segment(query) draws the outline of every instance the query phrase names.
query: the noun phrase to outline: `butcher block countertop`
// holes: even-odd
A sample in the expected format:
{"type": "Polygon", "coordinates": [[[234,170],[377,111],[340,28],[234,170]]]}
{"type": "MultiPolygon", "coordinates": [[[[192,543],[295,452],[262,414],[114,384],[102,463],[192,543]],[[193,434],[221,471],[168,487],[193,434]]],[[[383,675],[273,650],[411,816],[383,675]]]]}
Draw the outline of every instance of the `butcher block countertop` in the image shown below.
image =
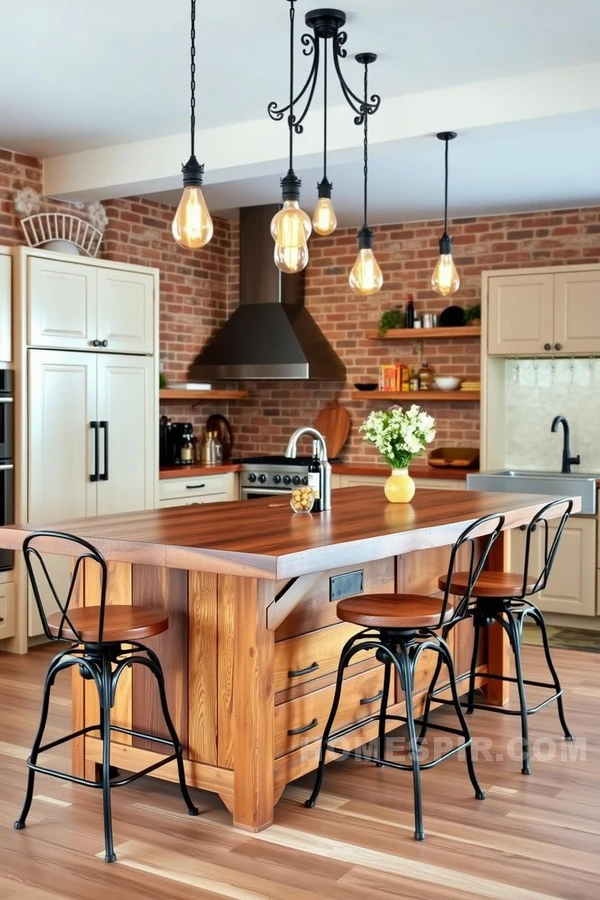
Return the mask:
{"type": "MultiPolygon", "coordinates": [[[[468,524],[481,516],[498,512],[506,515],[506,528],[527,523],[550,498],[534,495],[434,490],[418,491],[410,504],[389,504],[380,487],[341,488],[333,493],[333,509],[319,514],[293,514],[287,499],[272,498],[169,508],[79,519],[54,523],[44,522],[0,527],[0,547],[19,549],[28,533],[39,529],[70,533],[88,539],[110,560],[179,569],[229,574],[277,580],[390,557],[412,551],[451,544],[468,524]]],[[[57,549],[49,537],[40,548],[52,552],[57,549]]],[[[574,512],[580,510],[580,498],[574,498],[574,512]]]]}

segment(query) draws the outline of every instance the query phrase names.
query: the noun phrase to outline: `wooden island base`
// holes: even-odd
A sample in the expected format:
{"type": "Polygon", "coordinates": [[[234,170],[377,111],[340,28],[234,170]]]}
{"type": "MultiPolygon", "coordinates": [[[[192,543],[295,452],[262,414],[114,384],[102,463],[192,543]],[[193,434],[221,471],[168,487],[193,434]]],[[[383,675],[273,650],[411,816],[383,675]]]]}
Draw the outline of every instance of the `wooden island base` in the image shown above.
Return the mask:
{"type": "MultiPolygon", "coordinates": [[[[436,593],[439,574],[446,573],[451,545],[468,524],[487,513],[505,513],[507,528],[527,523],[549,497],[429,490],[418,493],[410,505],[389,505],[378,487],[338,489],[332,510],[318,515],[294,516],[288,505],[261,500],[159,510],[36,526],[9,526],[0,530],[0,545],[18,549],[29,532],[41,528],[84,536],[104,554],[109,564],[109,603],[163,607],[169,614],[169,631],[148,641],[163,663],[171,712],[186,753],[189,785],[217,793],[232,814],[235,827],[256,832],[271,825],[274,808],[287,783],[317,767],[320,740],[332,701],[336,668],[342,646],[357,627],[337,620],[335,599],[362,591],[436,593]]],[[[114,724],[166,736],[155,687],[141,666],[122,674],[112,718],[114,724]]],[[[349,724],[379,711],[383,667],[367,652],[348,669],[337,724],[349,724]]],[[[137,770],[159,760],[158,745],[115,732],[110,761],[119,769],[137,770]]],[[[493,626],[481,648],[479,684],[485,684],[485,673],[507,674],[508,661],[503,629],[493,626]]],[[[73,674],[74,730],[100,722],[96,688],[73,674]]],[[[101,757],[101,741],[84,735],[73,742],[73,770],[92,779],[101,757]]],[[[458,673],[468,670],[472,648],[472,627],[468,621],[454,628],[450,640],[458,673]]],[[[422,657],[416,680],[416,703],[423,699],[437,657],[429,650],[422,657]]],[[[99,603],[97,576],[86,567],[78,597],[87,607],[99,603]]],[[[347,736],[349,750],[376,737],[377,722],[347,736]]],[[[506,703],[506,685],[492,680],[486,687],[491,702],[506,703]]],[[[402,714],[405,705],[399,684],[390,691],[389,712],[402,714]]],[[[495,546],[489,568],[503,569],[502,539],[495,546]]],[[[159,769],[156,776],[176,780],[175,764],[159,769]]],[[[47,552],[57,552],[60,546],[45,538],[47,552]]]]}

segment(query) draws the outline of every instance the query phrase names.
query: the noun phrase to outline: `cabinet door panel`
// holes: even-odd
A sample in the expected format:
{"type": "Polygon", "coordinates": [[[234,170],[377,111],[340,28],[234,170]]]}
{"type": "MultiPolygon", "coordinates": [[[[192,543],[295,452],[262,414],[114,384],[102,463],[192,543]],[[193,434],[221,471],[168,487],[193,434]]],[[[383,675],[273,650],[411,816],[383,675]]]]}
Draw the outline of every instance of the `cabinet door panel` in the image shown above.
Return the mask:
{"type": "Polygon", "coordinates": [[[28,343],[34,346],[73,349],[88,349],[96,335],[96,269],[82,264],[33,257],[28,260],[28,343]]]}
{"type": "Polygon", "coordinates": [[[109,355],[97,355],[98,375],[98,422],[108,422],[108,429],[100,428],[100,467],[101,479],[98,484],[98,515],[154,508],[154,488],[156,476],[154,450],[156,438],[154,398],[155,394],[154,360],[142,357],[133,359],[109,355]],[[105,446],[108,451],[108,460],[105,453],[105,446]],[[106,481],[101,477],[108,474],[106,481]]]}
{"type": "Polygon", "coordinates": [[[0,254],[0,361],[9,363],[12,359],[11,318],[11,256],[0,254]]]}
{"type": "MultiPolygon", "coordinates": [[[[547,588],[532,600],[545,612],[587,616],[594,616],[596,604],[595,596],[596,562],[596,519],[572,518],[567,524],[563,533],[547,588]]],[[[512,530],[510,536],[511,571],[522,572],[525,546],[525,532],[518,530],[512,530]]],[[[537,576],[542,564],[542,531],[538,530],[533,539],[530,572],[537,576]]],[[[556,526],[551,525],[549,531],[551,541],[555,537],[556,526]]]]}
{"type": "Polygon", "coordinates": [[[544,351],[544,344],[553,344],[554,317],[553,308],[554,276],[541,274],[537,275],[515,275],[489,278],[488,335],[488,351],[490,355],[538,354],[544,351]]]}
{"type": "Polygon", "coordinates": [[[107,341],[106,351],[151,354],[154,348],[153,314],[154,292],[154,278],[152,274],[105,269],[98,269],[98,295],[97,336],[100,341],[107,341]]]}
{"type": "Polygon", "coordinates": [[[555,314],[554,337],[555,343],[560,345],[563,353],[600,353],[600,271],[593,270],[588,272],[576,272],[555,275],[555,314]]]}
{"type": "MultiPolygon", "coordinates": [[[[33,350],[28,353],[29,377],[28,449],[28,522],[39,523],[89,516],[96,513],[96,484],[89,479],[94,470],[94,444],[89,422],[96,419],[96,357],[86,353],[33,350]]],[[[56,578],[59,591],[65,589],[68,583],[69,559],[64,557],[52,557],[49,567],[52,577],[56,578]]],[[[43,632],[31,593],[29,601],[29,635],[43,632]]],[[[57,610],[54,603],[49,596],[47,608],[51,613],[57,610]]]]}

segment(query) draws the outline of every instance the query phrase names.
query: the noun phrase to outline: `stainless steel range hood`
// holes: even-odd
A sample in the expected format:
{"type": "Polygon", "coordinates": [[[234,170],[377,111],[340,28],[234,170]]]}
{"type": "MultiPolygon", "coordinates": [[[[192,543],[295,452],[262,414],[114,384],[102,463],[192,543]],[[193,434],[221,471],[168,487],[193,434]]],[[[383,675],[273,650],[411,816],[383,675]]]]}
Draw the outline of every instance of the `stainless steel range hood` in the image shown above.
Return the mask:
{"type": "Polygon", "coordinates": [[[346,368],[304,305],[304,272],[294,275],[281,274],[273,262],[274,245],[270,232],[270,222],[279,205],[240,209],[240,304],[229,319],[200,352],[189,371],[190,380],[282,380],[286,379],[345,380],[346,368]]]}

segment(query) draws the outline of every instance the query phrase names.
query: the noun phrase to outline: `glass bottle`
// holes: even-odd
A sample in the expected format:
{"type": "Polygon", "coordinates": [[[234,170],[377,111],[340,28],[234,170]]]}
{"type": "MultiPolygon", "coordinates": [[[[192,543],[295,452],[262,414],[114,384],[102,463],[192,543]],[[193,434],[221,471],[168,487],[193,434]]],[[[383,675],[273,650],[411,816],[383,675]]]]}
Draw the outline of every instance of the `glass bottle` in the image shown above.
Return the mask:
{"type": "Polygon", "coordinates": [[[413,299],[411,294],[408,301],[406,306],[405,317],[405,328],[413,328],[415,320],[415,311],[413,299]]]}
{"type": "Polygon", "coordinates": [[[319,453],[320,443],[315,440],[313,443],[313,455],[308,467],[308,485],[311,489],[314,497],[314,503],[312,511],[317,512],[322,511],[322,468],[319,453]]]}
{"type": "Polygon", "coordinates": [[[180,461],[182,465],[192,465],[194,460],[194,454],[193,433],[191,425],[185,425],[183,429],[180,452],[180,461]]]}
{"type": "Polygon", "coordinates": [[[419,389],[424,391],[427,390],[431,390],[433,383],[433,374],[427,362],[423,362],[418,372],[419,385],[419,389]]]}

